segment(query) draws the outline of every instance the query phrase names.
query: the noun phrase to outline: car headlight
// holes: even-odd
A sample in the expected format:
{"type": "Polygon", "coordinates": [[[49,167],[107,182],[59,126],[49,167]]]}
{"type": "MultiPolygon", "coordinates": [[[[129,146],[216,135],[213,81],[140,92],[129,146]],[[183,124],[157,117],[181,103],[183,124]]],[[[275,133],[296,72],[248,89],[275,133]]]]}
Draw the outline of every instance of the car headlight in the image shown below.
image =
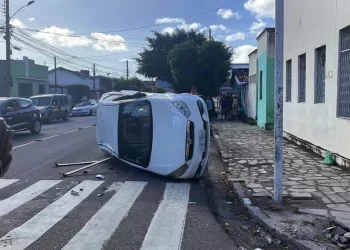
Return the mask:
{"type": "Polygon", "coordinates": [[[177,100],[170,100],[170,102],[184,115],[187,119],[191,114],[191,113],[188,107],[183,101],[177,100]]]}

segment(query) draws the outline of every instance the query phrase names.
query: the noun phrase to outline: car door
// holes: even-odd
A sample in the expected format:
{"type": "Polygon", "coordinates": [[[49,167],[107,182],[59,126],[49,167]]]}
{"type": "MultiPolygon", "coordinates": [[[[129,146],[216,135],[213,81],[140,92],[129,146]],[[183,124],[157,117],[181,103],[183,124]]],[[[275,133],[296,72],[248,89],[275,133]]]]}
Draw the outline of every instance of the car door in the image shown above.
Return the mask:
{"type": "Polygon", "coordinates": [[[59,103],[58,98],[57,96],[53,96],[52,101],[52,119],[58,119],[60,118],[60,114],[59,103]]]}
{"type": "Polygon", "coordinates": [[[19,107],[17,101],[13,99],[12,99],[7,102],[6,102],[1,111],[3,117],[8,125],[10,125],[13,130],[17,130],[20,126],[21,121],[19,118],[19,107]]]}
{"type": "Polygon", "coordinates": [[[22,122],[21,128],[26,128],[31,124],[33,123],[34,115],[34,111],[32,108],[32,104],[30,101],[23,99],[19,99],[18,101],[20,109],[19,110],[19,118],[22,122]]]}

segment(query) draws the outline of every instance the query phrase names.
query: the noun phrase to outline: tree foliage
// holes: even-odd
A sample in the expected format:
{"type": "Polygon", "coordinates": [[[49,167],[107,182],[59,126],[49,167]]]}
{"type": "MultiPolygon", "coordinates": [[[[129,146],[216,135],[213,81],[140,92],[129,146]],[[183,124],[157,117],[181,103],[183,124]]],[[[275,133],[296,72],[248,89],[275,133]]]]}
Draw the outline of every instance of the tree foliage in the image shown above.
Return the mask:
{"type": "Polygon", "coordinates": [[[189,92],[192,87],[197,87],[199,93],[206,95],[213,95],[217,93],[219,88],[227,79],[229,75],[230,65],[230,61],[232,57],[232,49],[222,42],[209,40],[201,33],[197,33],[193,30],[188,32],[184,30],[178,29],[173,33],[167,33],[163,34],[158,32],[154,32],[154,37],[145,39],[149,42],[149,48],[140,53],[136,61],[138,65],[138,70],[137,72],[147,77],[156,77],[162,80],[168,81],[176,92],[189,92]]]}

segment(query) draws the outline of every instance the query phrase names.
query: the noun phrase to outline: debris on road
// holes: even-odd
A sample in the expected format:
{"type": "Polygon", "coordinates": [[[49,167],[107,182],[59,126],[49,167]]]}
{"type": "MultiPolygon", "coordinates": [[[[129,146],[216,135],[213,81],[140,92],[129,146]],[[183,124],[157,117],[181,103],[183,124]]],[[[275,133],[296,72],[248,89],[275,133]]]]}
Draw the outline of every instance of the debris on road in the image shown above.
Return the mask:
{"type": "Polygon", "coordinates": [[[100,196],[99,197],[104,195],[106,193],[101,193],[96,196],[100,196]]]}
{"type": "Polygon", "coordinates": [[[79,196],[79,193],[76,191],[72,190],[71,193],[71,195],[78,196],[79,196]]]}
{"type": "Polygon", "coordinates": [[[80,171],[82,171],[86,169],[94,166],[107,161],[113,158],[112,156],[111,156],[104,159],[97,161],[83,162],[73,163],[69,163],[59,164],[55,163],[55,164],[57,167],[68,166],[72,166],[88,164],[88,165],[85,166],[69,172],[68,172],[61,174],[65,177],[69,176],[80,171]]]}
{"type": "Polygon", "coordinates": [[[103,175],[99,174],[95,176],[97,177],[95,178],[101,179],[105,179],[105,177],[103,175]]]}

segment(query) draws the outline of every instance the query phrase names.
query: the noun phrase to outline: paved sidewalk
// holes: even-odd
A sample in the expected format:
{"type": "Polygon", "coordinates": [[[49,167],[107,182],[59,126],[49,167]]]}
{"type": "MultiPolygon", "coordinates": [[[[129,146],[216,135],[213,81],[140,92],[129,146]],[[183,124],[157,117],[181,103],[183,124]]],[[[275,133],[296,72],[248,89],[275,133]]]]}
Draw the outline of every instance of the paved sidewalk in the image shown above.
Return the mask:
{"type": "MultiPolygon", "coordinates": [[[[350,173],[334,166],[328,166],[323,164],[323,158],[317,155],[289,142],[284,141],[284,159],[283,194],[291,199],[304,200],[313,200],[313,202],[300,202],[293,205],[299,212],[330,217],[341,223],[344,226],[350,228],[350,173]]],[[[244,181],[246,186],[251,189],[252,197],[273,197],[273,174],[274,170],[273,131],[267,131],[255,126],[240,122],[217,121],[212,123],[212,129],[217,143],[220,149],[223,160],[227,165],[228,178],[232,181],[244,181]]]]}

